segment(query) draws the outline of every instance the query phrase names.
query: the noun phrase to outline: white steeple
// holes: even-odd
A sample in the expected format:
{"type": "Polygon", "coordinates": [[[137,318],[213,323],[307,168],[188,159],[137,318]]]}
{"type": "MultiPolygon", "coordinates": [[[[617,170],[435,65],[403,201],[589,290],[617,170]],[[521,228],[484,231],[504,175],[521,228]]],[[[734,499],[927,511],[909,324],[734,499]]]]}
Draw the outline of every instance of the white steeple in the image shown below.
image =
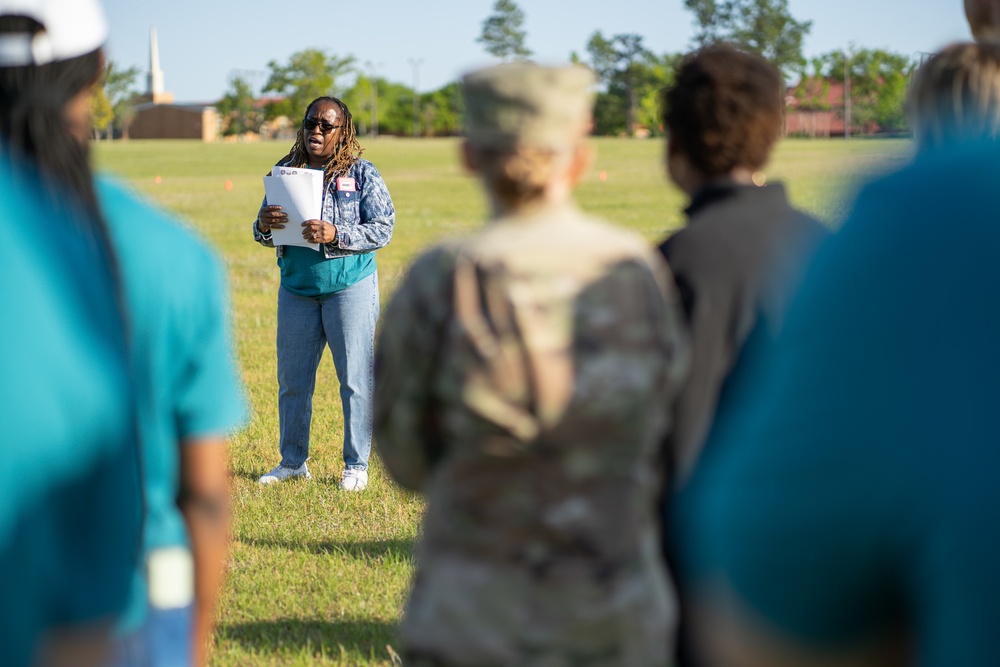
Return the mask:
{"type": "Polygon", "coordinates": [[[164,76],[160,66],[156,30],[155,26],[151,26],[150,31],[150,69],[148,77],[148,95],[155,101],[163,96],[164,92],[164,76]]]}

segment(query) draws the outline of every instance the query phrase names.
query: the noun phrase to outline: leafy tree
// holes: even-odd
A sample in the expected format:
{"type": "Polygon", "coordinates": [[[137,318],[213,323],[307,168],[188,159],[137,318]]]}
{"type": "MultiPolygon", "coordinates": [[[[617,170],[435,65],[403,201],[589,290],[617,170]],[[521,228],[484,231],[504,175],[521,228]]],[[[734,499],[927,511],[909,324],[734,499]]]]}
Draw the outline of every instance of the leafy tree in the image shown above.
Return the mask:
{"type": "Polygon", "coordinates": [[[634,135],[637,126],[638,94],[640,88],[651,84],[648,66],[653,56],[642,44],[642,36],[635,34],[619,34],[607,39],[598,29],[590,38],[587,45],[591,65],[605,87],[605,99],[598,98],[595,110],[595,117],[598,133],[613,133],[611,119],[616,115],[625,119],[625,129],[629,135],[634,135]]]}
{"type": "Polygon", "coordinates": [[[828,110],[830,106],[828,100],[830,85],[830,78],[828,74],[827,59],[821,56],[810,59],[807,63],[803,63],[797,70],[799,82],[791,93],[797,101],[799,109],[818,110],[828,110]]]}
{"type": "Polygon", "coordinates": [[[483,22],[482,31],[477,41],[483,44],[488,53],[505,61],[513,57],[527,57],[532,53],[525,45],[526,32],[522,28],[525,16],[523,12],[513,0],[496,0],[493,9],[494,13],[483,22]]]}
{"type": "Polygon", "coordinates": [[[905,101],[907,86],[915,64],[908,56],[879,49],[853,49],[849,52],[841,51],[832,52],[824,56],[829,79],[844,83],[846,70],[850,77],[851,126],[865,132],[878,130],[890,132],[903,131],[906,127],[905,101]]]}
{"type": "Polygon", "coordinates": [[[643,83],[639,90],[638,97],[637,119],[639,124],[649,129],[652,135],[659,136],[663,134],[665,130],[662,125],[662,110],[661,100],[663,90],[673,85],[677,68],[683,54],[667,54],[660,56],[650,55],[647,61],[639,64],[643,71],[640,77],[643,83]]]}
{"type": "Polygon", "coordinates": [[[380,77],[374,79],[375,86],[373,91],[371,78],[359,75],[354,84],[344,95],[344,100],[350,108],[359,132],[370,135],[373,106],[377,104],[378,135],[407,135],[412,133],[412,89],[405,85],[392,82],[380,77]],[[373,99],[373,93],[377,95],[377,100],[373,99]]]}
{"type": "Polygon", "coordinates": [[[698,27],[698,31],[693,38],[696,47],[704,47],[724,40],[723,34],[726,26],[729,22],[727,2],[716,2],[716,0],[684,0],[684,6],[695,14],[695,22],[698,27]]]}
{"type": "Polygon", "coordinates": [[[267,66],[270,71],[269,77],[263,88],[263,92],[273,92],[285,98],[267,106],[266,115],[269,119],[284,116],[297,118],[304,112],[307,105],[315,98],[326,95],[336,95],[336,80],[351,71],[354,63],[353,56],[336,57],[316,48],[308,48],[291,55],[288,63],[283,65],[273,60],[268,62],[267,66]]]}
{"type": "Polygon", "coordinates": [[[453,136],[461,134],[464,114],[464,100],[461,93],[461,83],[454,82],[432,92],[421,95],[422,125],[425,133],[434,136],[453,136]]]}
{"type": "Polygon", "coordinates": [[[123,137],[127,137],[128,126],[134,118],[135,112],[135,107],[138,102],[138,94],[135,90],[136,80],[139,74],[139,70],[136,66],[124,69],[109,60],[102,73],[98,86],[100,93],[110,106],[111,114],[111,119],[103,128],[109,137],[113,129],[121,131],[123,137]]]}
{"type": "Polygon", "coordinates": [[[251,84],[245,79],[241,77],[234,77],[230,83],[230,88],[216,107],[223,119],[224,126],[223,134],[227,136],[258,132],[264,119],[262,112],[255,106],[255,100],[251,84]]]}
{"type": "Polygon", "coordinates": [[[91,107],[90,111],[92,127],[95,139],[99,139],[102,133],[106,133],[110,139],[110,129],[114,116],[113,107],[108,99],[103,87],[99,87],[95,91],[91,99],[91,107]]]}
{"type": "Polygon", "coordinates": [[[685,7],[694,13],[698,30],[694,40],[697,46],[704,46],[722,41],[726,41],[746,50],[763,56],[788,74],[804,63],[802,52],[803,39],[811,29],[811,21],[796,21],[788,10],[788,0],[684,0],[685,7]]]}

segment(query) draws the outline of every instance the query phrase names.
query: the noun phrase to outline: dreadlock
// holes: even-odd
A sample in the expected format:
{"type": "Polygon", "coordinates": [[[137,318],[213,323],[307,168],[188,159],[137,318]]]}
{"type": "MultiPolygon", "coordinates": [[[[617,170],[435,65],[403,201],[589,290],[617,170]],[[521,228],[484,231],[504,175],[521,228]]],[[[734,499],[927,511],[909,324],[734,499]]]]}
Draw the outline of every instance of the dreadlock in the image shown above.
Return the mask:
{"type": "MultiPolygon", "coordinates": [[[[326,182],[347,173],[351,166],[360,159],[363,149],[357,140],[355,127],[352,116],[346,104],[338,98],[327,96],[322,96],[312,101],[307,107],[303,115],[303,122],[308,116],[311,109],[320,102],[324,102],[336,105],[339,109],[342,117],[342,133],[334,154],[324,167],[324,177],[326,182]]],[[[293,146],[287,155],[279,161],[279,165],[291,160],[291,166],[302,167],[308,165],[308,155],[305,149],[306,140],[304,126],[300,123],[293,146]]]]}

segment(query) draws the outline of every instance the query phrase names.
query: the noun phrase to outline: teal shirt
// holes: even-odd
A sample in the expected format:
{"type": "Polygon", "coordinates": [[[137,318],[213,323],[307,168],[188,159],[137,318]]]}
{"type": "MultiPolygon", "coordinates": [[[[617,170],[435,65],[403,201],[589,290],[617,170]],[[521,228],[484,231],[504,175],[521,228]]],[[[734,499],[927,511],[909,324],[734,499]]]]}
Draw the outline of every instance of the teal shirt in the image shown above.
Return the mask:
{"type": "Polygon", "coordinates": [[[789,640],[834,652],[905,634],[913,667],[986,667],[998,664],[1000,604],[1000,422],[995,415],[1000,401],[1000,317],[999,224],[1000,150],[994,141],[918,156],[914,164],[865,188],[842,229],[821,248],[776,339],[762,327],[743,353],[721,399],[717,420],[696,471],[676,501],[674,534],[681,557],[680,577],[689,591],[704,584],[733,592],[756,623],[789,640]]]}
{"type": "Polygon", "coordinates": [[[376,271],[375,253],[364,253],[333,258],[325,258],[322,252],[300,246],[285,246],[283,256],[278,258],[277,262],[281,270],[281,286],[294,294],[305,297],[316,297],[340,291],[360,281],[376,271]]]}
{"type": "MultiPolygon", "coordinates": [[[[317,297],[341,291],[377,272],[374,252],[390,242],[395,218],[395,210],[383,179],[373,165],[366,160],[359,160],[348,170],[348,177],[355,180],[356,190],[338,190],[335,181],[325,183],[322,218],[337,227],[337,240],[335,244],[327,244],[320,250],[297,246],[278,246],[277,253],[282,287],[296,295],[306,297],[317,297]]],[[[268,247],[274,247],[270,236],[260,234],[255,221],[253,226],[254,240],[268,247]]]]}
{"type": "Polygon", "coordinates": [[[139,495],[133,397],[130,391],[123,323],[115,303],[116,284],[108,257],[93,235],[72,220],[72,213],[47,204],[28,168],[21,163],[13,170],[0,158],[0,227],[3,237],[0,277],[4,285],[4,315],[0,317],[0,395],[4,398],[0,424],[0,591],[0,664],[11,667],[36,664],[32,654],[40,634],[53,627],[91,622],[120,614],[128,599],[129,574],[137,559],[139,495]]]}
{"type": "MultiPolygon", "coordinates": [[[[139,411],[139,426],[143,441],[143,472],[146,506],[144,550],[187,544],[186,525],[176,503],[179,481],[179,443],[188,438],[227,435],[246,420],[246,407],[230,341],[229,303],[222,264],[202,241],[157,209],[110,182],[98,182],[98,195],[119,255],[132,332],[133,367],[139,411]]],[[[145,569],[143,564],[135,572],[131,612],[122,625],[126,631],[142,622],[146,605],[145,569]]]]}

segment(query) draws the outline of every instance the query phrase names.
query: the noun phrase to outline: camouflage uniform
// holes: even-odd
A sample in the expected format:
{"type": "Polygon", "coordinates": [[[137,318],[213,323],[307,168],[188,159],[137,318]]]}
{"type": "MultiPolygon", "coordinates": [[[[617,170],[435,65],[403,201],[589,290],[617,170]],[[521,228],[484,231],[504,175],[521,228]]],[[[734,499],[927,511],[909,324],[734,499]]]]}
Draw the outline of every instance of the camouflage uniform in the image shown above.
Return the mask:
{"type": "Polygon", "coordinates": [[[400,632],[412,665],[568,666],[590,665],[636,667],[668,664],[676,609],[659,555],[653,517],[653,458],[657,443],[670,423],[664,411],[685,370],[687,351],[666,266],[640,238],[586,217],[570,204],[496,220],[475,237],[430,251],[416,262],[387,308],[376,360],[376,440],[386,467],[401,485],[424,492],[428,500],[415,580],[400,632]]]}

